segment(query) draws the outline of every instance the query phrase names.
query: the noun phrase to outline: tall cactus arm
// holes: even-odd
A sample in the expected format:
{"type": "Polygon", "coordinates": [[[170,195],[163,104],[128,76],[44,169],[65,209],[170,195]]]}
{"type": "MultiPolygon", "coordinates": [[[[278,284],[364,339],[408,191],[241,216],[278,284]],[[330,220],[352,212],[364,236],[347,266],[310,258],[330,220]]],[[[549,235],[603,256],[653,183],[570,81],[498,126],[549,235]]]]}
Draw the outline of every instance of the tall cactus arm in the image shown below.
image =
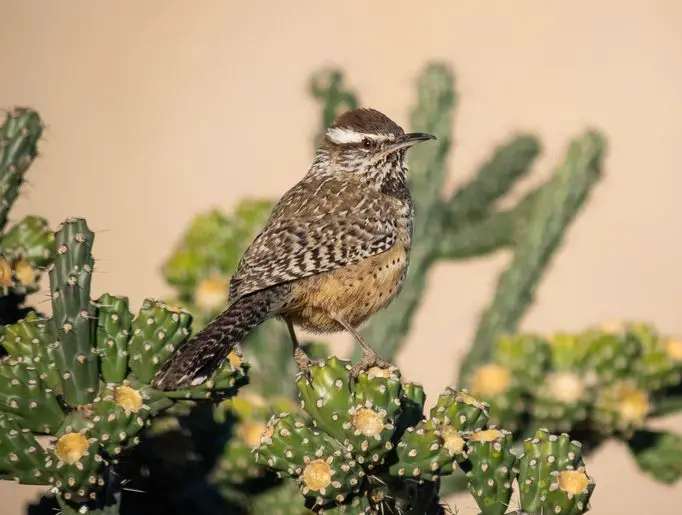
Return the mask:
{"type": "Polygon", "coordinates": [[[5,122],[0,127],[0,231],[4,228],[7,222],[9,210],[17,197],[19,189],[23,181],[24,174],[38,154],[37,144],[42,134],[43,124],[38,113],[30,109],[17,107],[8,111],[5,122]]]}
{"type": "Polygon", "coordinates": [[[550,263],[550,258],[560,246],[567,228],[576,217],[602,173],[602,163],[605,147],[604,137],[594,131],[589,131],[571,143],[563,163],[558,167],[553,176],[542,188],[531,212],[522,228],[517,228],[519,237],[513,259],[507,270],[500,275],[492,304],[482,314],[474,342],[460,369],[459,380],[464,381],[472,368],[490,358],[495,338],[499,334],[516,330],[521,318],[534,298],[536,287],[550,263]]]}

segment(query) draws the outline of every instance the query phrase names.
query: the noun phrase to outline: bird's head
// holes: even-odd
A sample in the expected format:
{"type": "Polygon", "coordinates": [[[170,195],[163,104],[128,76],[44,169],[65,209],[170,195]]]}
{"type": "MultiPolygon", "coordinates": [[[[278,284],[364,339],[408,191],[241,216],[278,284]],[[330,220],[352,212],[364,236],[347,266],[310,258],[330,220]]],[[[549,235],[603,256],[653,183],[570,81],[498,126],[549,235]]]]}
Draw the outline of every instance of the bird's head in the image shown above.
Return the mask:
{"type": "Polygon", "coordinates": [[[407,149],[418,143],[437,138],[428,133],[407,133],[395,122],[379,111],[368,108],[357,108],[344,113],[327,129],[317,154],[318,171],[332,173],[345,173],[356,174],[369,183],[378,185],[394,174],[405,175],[405,154],[407,149]]]}

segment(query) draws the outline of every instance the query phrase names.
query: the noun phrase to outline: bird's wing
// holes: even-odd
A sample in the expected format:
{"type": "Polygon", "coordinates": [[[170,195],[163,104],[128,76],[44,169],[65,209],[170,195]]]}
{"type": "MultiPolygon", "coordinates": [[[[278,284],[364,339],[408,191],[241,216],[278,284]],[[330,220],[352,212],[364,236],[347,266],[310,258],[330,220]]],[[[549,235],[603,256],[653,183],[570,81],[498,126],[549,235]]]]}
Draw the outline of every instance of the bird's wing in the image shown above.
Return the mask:
{"type": "Polygon", "coordinates": [[[240,297],[274,285],[310,276],[359,262],[366,258],[389,250],[396,242],[397,228],[387,206],[385,197],[365,191],[354,193],[339,191],[340,185],[326,184],[324,192],[308,185],[308,189],[318,192],[316,196],[291,190],[280,202],[264,229],[254,240],[244,254],[230,283],[230,299],[233,301],[240,297]]]}

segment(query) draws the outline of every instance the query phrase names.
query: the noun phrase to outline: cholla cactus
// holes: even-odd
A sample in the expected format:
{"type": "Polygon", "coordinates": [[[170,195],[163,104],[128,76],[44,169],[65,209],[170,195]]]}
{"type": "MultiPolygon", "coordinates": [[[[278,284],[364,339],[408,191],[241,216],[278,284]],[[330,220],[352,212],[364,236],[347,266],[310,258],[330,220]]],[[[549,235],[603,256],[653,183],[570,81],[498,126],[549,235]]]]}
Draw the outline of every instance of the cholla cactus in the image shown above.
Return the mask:
{"type": "MultiPolygon", "coordinates": [[[[529,513],[586,513],[593,482],[576,492],[569,480],[570,471],[584,469],[579,444],[569,441],[568,462],[561,453],[567,449],[566,445],[539,447],[537,440],[529,441],[524,456],[516,457],[511,432],[489,425],[488,405],[463,392],[448,389],[425,417],[424,411],[425,393],[420,385],[403,381],[399,369],[373,368],[360,375],[356,387],[351,387],[349,361],[331,357],[313,364],[310,370],[311,383],[301,376],[296,382],[301,409],[278,413],[270,419],[255,450],[257,461],[297,484],[306,506],[315,513],[381,514],[386,513],[419,514],[446,514],[439,498],[440,479],[458,469],[465,470],[470,490],[484,515],[500,515],[507,512],[514,482],[519,474],[529,492],[540,492],[522,499],[522,508],[529,513]],[[539,451],[553,465],[540,468],[534,459],[539,451]]],[[[551,435],[551,441],[564,441],[567,437],[551,435]]]]}
{"type": "Polygon", "coordinates": [[[191,314],[148,298],[135,316],[129,311],[127,299],[106,294],[94,301],[89,296],[94,263],[91,252],[94,236],[83,219],[67,219],[56,232],[54,265],[49,269],[53,316],[47,320],[33,313],[15,324],[5,327],[0,342],[8,354],[0,363],[0,477],[26,484],[51,485],[62,503],[72,504],[83,512],[97,503],[104,488],[111,489],[111,468],[125,451],[139,442],[138,436],[152,416],[174,405],[178,400],[217,398],[233,395],[244,380],[246,367],[237,356],[225,362],[211,381],[201,387],[182,391],[160,392],[151,388],[148,383],[172,351],[188,337],[191,327],[191,314]]]}
{"type": "MultiPolygon", "coordinates": [[[[9,229],[6,227],[10,210],[19,193],[26,172],[38,154],[37,144],[42,134],[43,126],[41,119],[35,111],[25,108],[15,108],[8,111],[4,122],[0,127],[0,232],[0,297],[14,296],[14,304],[20,304],[24,296],[37,291],[42,269],[51,261],[54,238],[45,219],[34,216],[27,216],[9,229]]],[[[17,320],[21,312],[4,302],[0,308],[0,323],[10,323],[17,320]]]]}
{"type": "MultiPolygon", "coordinates": [[[[649,324],[633,322],[592,327],[578,333],[556,333],[546,337],[530,334],[506,335],[499,338],[491,361],[473,370],[467,385],[472,392],[491,403],[491,419],[496,423],[517,429],[530,422],[534,426],[544,426],[553,431],[577,432],[589,438],[588,444],[593,446],[611,436],[630,442],[638,432],[645,430],[648,419],[659,412],[659,405],[676,398],[673,393],[682,383],[682,339],[660,334],[649,324]]],[[[677,466],[678,474],[671,474],[670,469],[657,475],[662,481],[675,481],[681,474],[677,466]]],[[[665,446],[670,451],[670,442],[679,441],[669,437],[665,446]]],[[[647,456],[652,456],[652,449],[646,449],[647,456]]]]}

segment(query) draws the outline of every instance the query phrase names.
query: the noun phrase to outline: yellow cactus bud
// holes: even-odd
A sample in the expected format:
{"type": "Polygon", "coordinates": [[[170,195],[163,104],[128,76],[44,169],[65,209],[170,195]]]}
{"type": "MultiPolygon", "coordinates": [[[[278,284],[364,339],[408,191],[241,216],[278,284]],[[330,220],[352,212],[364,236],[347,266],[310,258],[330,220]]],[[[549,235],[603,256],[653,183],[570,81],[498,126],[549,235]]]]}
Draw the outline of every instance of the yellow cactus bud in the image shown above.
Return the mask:
{"type": "Polygon", "coordinates": [[[138,412],[144,405],[143,398],[139,391],[126,385],[122,385],[115,388],[114,396],[115,402],[126,411],[134,413],[138,412]]]}
{"type": "Polygon", "coordinates": [[[21,259],[15,263],[14,268],[15,275],[18,281],[23,285],[31,285],[35,284],[37,277],[37,273],[31,264],[31,263],[24,259],[21,259]]]}
{"type": "Polygon", "coordinates": [[[14,282],[12,272],[12,268],[9,262],[4,257],[0,257],[0,287],[6,288],[12,286],[14,282]]]}
{"type": "Polygon", "coordinates": [[[61,461],[70,464],[78,463],[82,457],[87,453],[88,445],[87,437],[80,433],[75,433],[68,433],[58,439],[55,448],[55,454],[61,461]]]}
{"type": "Polygon", "coordinates": [[[210,312],[218,309],[226,305],[228,296],[229,282],[225,277],[218,275],[214,275],[204,279],[197,285],[194,294],[195,304],[202,311],[210,312]]]}
{"type": "Polygon", "coordinates": [[[353,416],[353,424],[364,436],[371,437],[380,434],[384,427],[384,416],[381,414],[369,408],[363,408],[358,410],[353,416]]]}
{"type": "Polygon", "coordinates": [[[558,479],[559,488],[570,495],[576,495],[582,493],[589,486],[589,478],[585,472],[576,470],[565,470],[560,473],[558,479]]]}
{"type": "Polygon", "coordinates": [[[511,372],[506,368],[498,364],[490,363],[478,368],[473,374],[471,381],[471,388],[473,392],[484,397],[490,397],[504,393],[508,389],[511,384],[511,372]]]}
{"type": "Polygon", "coordinates": [[[266,424],[258,421],[244,421],[236,428],[236,434],[241,441],[250,447],[257,447],[261,441],[261,437],[267,430],[266,424]]]}
{"type": "Polygon", "coordinates": [[[476,431],[470,434],[469,437],[470,440],[478,442],[492,442],[504,435],[501,431],[494,429],[488,429],[486,430],[476,431]]]}
{"type": "Polygon", "coordinates": [[[330,485],[332,480],[332,470],[329,464],[324,460],[320,459],[316,459],[307,464],[303,472],[301,477],[304,485],[313,490],[317,490],[318,491],[330,485]]]}

